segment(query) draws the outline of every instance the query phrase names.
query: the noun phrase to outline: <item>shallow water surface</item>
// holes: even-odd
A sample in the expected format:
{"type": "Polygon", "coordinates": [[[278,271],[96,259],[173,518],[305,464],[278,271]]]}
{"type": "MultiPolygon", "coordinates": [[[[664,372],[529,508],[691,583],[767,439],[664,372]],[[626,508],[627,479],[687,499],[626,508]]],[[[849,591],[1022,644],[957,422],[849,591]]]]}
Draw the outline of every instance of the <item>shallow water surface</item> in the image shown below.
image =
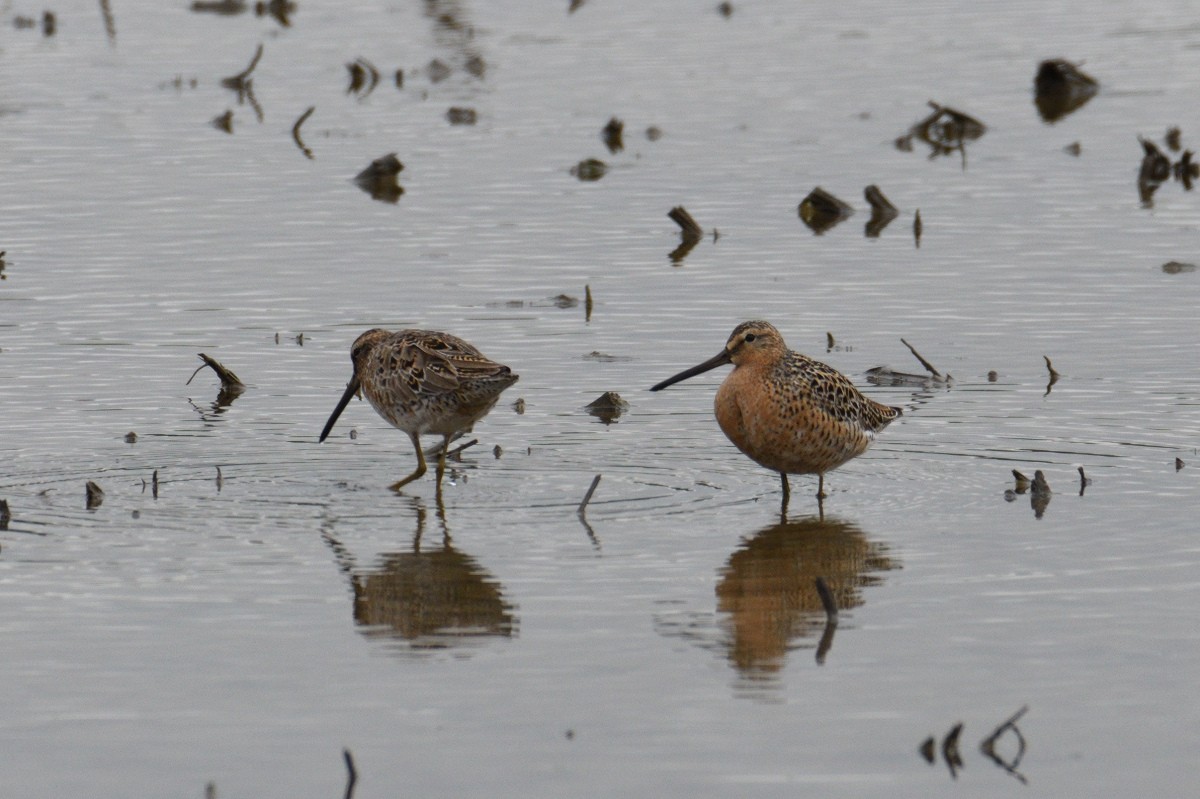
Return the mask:
{"type": "Polygon", "coordinates": [[[732,15],[668,0],[625,7],[590,1],[574,11],[519,3],[299,4],[287,17],[195,10],[188,4],[59,4],[55,35],[15,24],[20,8],[0,9],[0,251],[0,493],[12,515],[0,528],[1,780],[4,796],[201,795],[210,783],[218,796],[343,795],[347,749],[360,774],[354,796],[737,796],[1186,795],[1200,726],[1195,694],[1200,380],[1194,368],[1200,290],[1195,262],[1197,195],[1170,179],[1144,204],[1137,187],[1141,135],[1160,144],[1171,125],[1194,147],[1200,32],[1171,4],[1016,4],[1003,9],[734,3],[732,15]],[[872,397],[905,410],[868,453],[827,476],[829,498],[819,507],[814,477],[793,477],[789,512],[781,518],[779,480],[735,451],[711,417],[719,370],[651,395],[649,385],[714,355],[740,320],[770,319],[796,348],[841,369],[872,397]],[[520,373],[436,491],[431,475],[396,494],[386,487],[413,468],[410,443],[361,403],[351,403],[324,445],[316,438],[350,376],[349,344],[369,326],[447,329],[520,373]],[[1101,82],[1094,99],[1052,125],[1039,119],[1031,88],[1039,61],[1068,57],[1101,82]],[[979,118],[988,130],[949,157],[892,144],[929,113],[929,99],[979,118]],[[817,236],[799,219],[798,204],[817,185],[852,205],[855,214],[817,236]],[[372,161],[394,151],[404,166],[389,203],[352,181],[372,161]],[[878,236],[867,236],[864,186],[876,183],[901,212],[878,236]],[[870,380],[871,366],[924,374],[902,337],[953,381],[870,380]],[[706,232],[683,257],[668,209],[683,204],[706,232]],[[219,359],[248,385],[234,398],[199,364],[197,352],[219,359]],[[584,410],[603,391],[618,391],[630,408],[609,421],[584,410]],[[1052,494],[1013,493],[1012,470],[1044,472],[1052,494]],[[223,85],[263,44],[248,96],[223,85]],[[356,58],[380,72],[373,91],[347,91],[356,58]],[[624,150],[610,153],[600,132],[614,115],[624,121],[624,150]],[[961,721],[960,764],[949,769],[941,741],[961,721]],[[570,170],[587,157],[607,162],[600,180],[580,181],[570,170]],[[995,741],[996,763],[978,745],[1024,706],[1029,710],[995,741]],[[814,586],[827,583],[840,612],[830,625],[814,586]],[[475,124],[450,124],[449,108],[474,109],[475,124]],[[88,480],[104,489],[102,504],[86,507],[88,480]],[[577,507],[597,473],[602,479],[582,515],[577,507]],[[230,110],[232,134],[210,123],[230,110]],[[932,735],[934,764],[917,750],[932,735]]]}

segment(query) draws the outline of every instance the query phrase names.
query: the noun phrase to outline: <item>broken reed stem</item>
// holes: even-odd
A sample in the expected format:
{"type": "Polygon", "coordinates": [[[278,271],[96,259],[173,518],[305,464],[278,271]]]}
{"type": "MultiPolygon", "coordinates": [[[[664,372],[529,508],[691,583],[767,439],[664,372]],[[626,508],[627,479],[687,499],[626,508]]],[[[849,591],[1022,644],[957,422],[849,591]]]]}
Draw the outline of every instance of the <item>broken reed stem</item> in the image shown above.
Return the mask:
{"type": "Polygon", "coordinates": [[[460,445],[446,453],[446,457],[449,458],[457,457],[464,450],[474,445],[478,444],[478,439],[473,439],[460,445]]]}
{"type": "Polygon", "coordinates": [[[928,361],[909,343],[905,339],[901,338],[902,343],[907,347],[923,366],[925,368],[936,378],[941,378],[944,376],[928,361]]]}
{"type": "Polygon", "coordinates": [[[315,111],[315,106],[310,106],[298,119],[295,123],[292,129],[292,133],[294,140],[305,156],[311,160],[315,159],[312,152],[305,144],[301,138],[300,133],[300,128],[315,111]]]}
{"type": "Polygon", "coordinates": [[[591,484],[578,508],[578,513],[582,516],[585,512],[586,508],[597,488],[601,480],[602,474],[597,474],[594,478],[591,484]]]}
{"type": "Polygon", "coordinates": [[[203,353],[199,353],[198,355],[204,363],[194,371],[186,384],[190,384],[192,380],[205,366],[212,368],[220,380],[224,388],[244,388],[244,384],[234,373],[219,362],[203,353]]]}
{"type": "Polygon", "coordinates": [[[1052,381],[1056,380],[1061,376],[1054,368],[1049,357],[1044,355],[1043,357],[1045,361],[1048,371],[1052,381]]]}
{"type": "Polygon", "coordinates": [[[351,799],[353,795],[354,789],[357,779],[357,773],[352,754],[348,748],[344,748],[343,755],[348,774],[347,779],[346,790],[344,795],[345,799],[351,799]]]}
{"type": "Polygon", "coordinates": [[[676,206],[669,211],[668,216],[681,228],[682,234],[685,240],[698,239],[702,236],[703,230],[686,209],[681,206],[676,206]]]}
{"type": "Polygon", "coordinates": [[[256,67],[263,54],[264,50],[262,43],[259,43],[255,53],[250,63],[245,70],[238,74],[227,80],[233,80],[240,83],[245,81],[250,75],[256,67]]]}

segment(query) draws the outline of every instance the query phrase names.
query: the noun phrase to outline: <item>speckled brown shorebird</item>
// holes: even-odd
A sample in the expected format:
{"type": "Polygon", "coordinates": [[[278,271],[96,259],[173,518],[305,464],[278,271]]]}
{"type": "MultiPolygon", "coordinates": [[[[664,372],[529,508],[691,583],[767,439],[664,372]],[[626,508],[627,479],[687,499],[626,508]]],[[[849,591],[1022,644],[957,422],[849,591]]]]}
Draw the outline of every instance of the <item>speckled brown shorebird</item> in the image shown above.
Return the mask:
{"type": "Polygon", "coordinates": [[[791,494],[787,474],[818,474],[818,499],[825,499],[824,474],[868,450],[877,433],[902,414],[901,408],[886,406],[862,395],[848,378],[830,366],[788,349],[779,331],[766,321],[749,321],[736,326],[719,355],[652,386],[653,392],[725,364],[733,363],[734,368],[721,385],[715,397],[715,414],[722,431],[741,451],[757,463],[781,474],[784,507],[791,494]]]}
{"type": "Polygon", "coordinates": [[[408,434],[416,451],[418,462],[415,471],[390,487],[395,491],[424,475],[428,467],[418,437],[426,432],[444,436],[438,462],[437,479],[440,487],[448,444],[456,433],[468,431],[493,408],[502,392],[519,379],[509,367],[490,360],[471,344],[450,334],[424,330],[403,330],[395,332],[374,328],[359,336],[352,347],[353,376],[318,439],[323,442],[352,397],[361,392],[384,420],[408,434]]]}

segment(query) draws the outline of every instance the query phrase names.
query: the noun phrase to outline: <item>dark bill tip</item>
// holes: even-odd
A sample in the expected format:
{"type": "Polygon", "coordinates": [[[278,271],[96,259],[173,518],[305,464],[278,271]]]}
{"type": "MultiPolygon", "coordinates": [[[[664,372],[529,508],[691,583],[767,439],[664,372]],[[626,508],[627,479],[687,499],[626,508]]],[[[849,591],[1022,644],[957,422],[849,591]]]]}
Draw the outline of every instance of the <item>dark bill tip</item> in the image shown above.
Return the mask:
{"type": "Polygon", "coordinates": [[[319,443],[322,443],[328,436],[337,420],[348,404],[350,400],[359,390],[359,382],[357,377],[352,377],[346,388],[344,393],[327,422],[319,437],[319,443]]]}
{"type": "Polygon", "coordinates": [[[651,387],[650,391],[658,391],[689,378],[729,363],[730,357],[727,350],[722,350],[719,354],[704,362],[681,372],[651,387]]]}

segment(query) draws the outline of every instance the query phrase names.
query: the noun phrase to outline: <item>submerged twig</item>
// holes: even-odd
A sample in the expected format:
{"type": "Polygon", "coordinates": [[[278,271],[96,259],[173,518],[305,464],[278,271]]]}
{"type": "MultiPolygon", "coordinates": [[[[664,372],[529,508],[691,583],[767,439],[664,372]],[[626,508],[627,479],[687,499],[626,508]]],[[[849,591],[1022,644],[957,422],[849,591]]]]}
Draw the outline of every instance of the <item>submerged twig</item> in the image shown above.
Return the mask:
{"type": "Polygon", "coordinates": [[[294,140],[301,151],[308,159],[313,160],[314,156],[311,150],[305,145],[300,136],[300,128],[315,111],[315,106],[310,106],[298,119],[295,123],[292,129],[292,133],[294,140]]]}
{"type": "Polygon", "coordinates": [[[601,480],[602,476],[601,474],[597,474],[594,478],[582,501],[578,507],[578,513],[582,516],[585,512],[587,506],[595,492],[601,480]]]}
{"type": "Polygon", "coordinates": [[[239,92],[245,91],[247,80],[256,67],[263,54],[264,50],[262,43],[259,43],[252,59],[248,66],[241,72],[235,75],[224,78],[221,82],[221,85],[239,92]]]}
{"type": "Polygon", "coordinates": [[[1023,706],[1020,710],[996,728],[980,745],[981,752],[1006,771],[1011,774],[1024,784],[1027,782],[1026,778],[1016,770],[1022,759],[1026,749],[1026,742],[1016,723],[1028,710],[1028,706],[1023,706]],[[1018,749],[1011,761],[1005,761],[995,750],[996,741],[1008,730],[1012,730],[1017,739],[1018,749]]]}
{"type": "Polygon", "coordinates": [[[471,439],[471,440],[458,446],[454,449],[447,452],[446,455],[447,459],[461,460],[461,453],[466,449],[479,443],[477,439],[471,439]]]}
{"type": "Polygon", "coordinates": [[[347,769],[347,781],[344,799],[352,799],[353,794],[357,779],[357,773],[352,755],[349,749],[345,748],[343,751],[343,756],[347,769]]]}
{"type": "Polygon", "coordinates": [[[1052,388],[1060,378],[1060,375],[1054,368],[1049,357],[1044,355],[1043,357],[1045,361],[1049,374],[1049,378],[1044,396],[1048,396],[1052,388]]]}
{"type": "Polygon", "coordinates": [[[908,342],[905,339],[901,338],[902,343],[906,346],[924,367],[936,378],[941,380],[946,378],[908,342]]]}

